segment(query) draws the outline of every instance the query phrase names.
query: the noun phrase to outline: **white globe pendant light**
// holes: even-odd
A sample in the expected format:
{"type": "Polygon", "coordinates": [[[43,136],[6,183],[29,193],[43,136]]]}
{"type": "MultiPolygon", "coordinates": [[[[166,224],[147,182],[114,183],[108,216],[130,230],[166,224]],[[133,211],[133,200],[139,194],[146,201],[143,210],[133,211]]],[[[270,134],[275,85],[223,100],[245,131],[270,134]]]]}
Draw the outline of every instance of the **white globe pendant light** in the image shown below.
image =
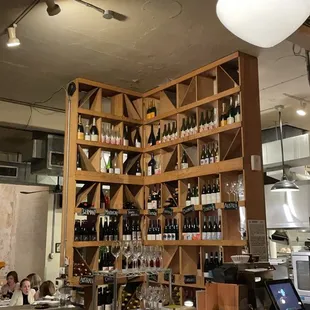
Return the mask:
{"type": "Polygon", "coordinates": [[[310,0],[218,0],[216,8],[217,15],[222,24],[235,35],[247,42],[257,46],[267,48],[275,46],[284,40],[292,34],[303,24],[310,14],[310,0]]]}

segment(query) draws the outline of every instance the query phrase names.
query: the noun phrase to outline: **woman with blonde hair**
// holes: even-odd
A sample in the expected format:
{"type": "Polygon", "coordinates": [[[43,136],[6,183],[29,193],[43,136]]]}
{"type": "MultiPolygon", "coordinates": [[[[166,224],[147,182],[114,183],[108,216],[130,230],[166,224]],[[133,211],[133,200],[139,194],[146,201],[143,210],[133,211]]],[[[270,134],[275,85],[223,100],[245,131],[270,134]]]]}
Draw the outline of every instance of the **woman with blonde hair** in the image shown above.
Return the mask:
{"type": "Polygon", "coordinates": [[[35,290],[31,288],[30,280],[26,278],[22,280],[20,284],[20,288],[14,291],[12,298],[10,301],[10,306],[20,306],[24,305],[33,304],[35,300],[35,294],[36,294],[35,290]]]}
{"type": "Polygon", "coordinates": [[[38,274],[34,273],[32,273],[27,276],[27,280],[28,278],[31,284],[31,288],[35,290],[37,292],[39,289],[42,282],[41,278],[38,274]]]}
{"type": "Polygon", "coordinates": [[[39,298],[44,298],[46,296],[53,296],[55,293],[55,287],[53,282],[48,280],[49,281],[44,281],[41,285],[39,291],[39,298]]]}

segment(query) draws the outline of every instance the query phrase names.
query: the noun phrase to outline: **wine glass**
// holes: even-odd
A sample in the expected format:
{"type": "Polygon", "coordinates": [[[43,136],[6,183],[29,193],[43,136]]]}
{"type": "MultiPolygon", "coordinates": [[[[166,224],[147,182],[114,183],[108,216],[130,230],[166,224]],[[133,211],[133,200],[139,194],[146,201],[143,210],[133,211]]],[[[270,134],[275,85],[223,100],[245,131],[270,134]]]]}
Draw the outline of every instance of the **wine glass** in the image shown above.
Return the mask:
{"type": "Polygon", "coordinates": [[[122,250],[124,257],[125,255],[126,261],[126,270],[128,270],[128,261],[132,254],[132,250],[131,243],[127,241],[123,242],[122,246],[122,250]]]}
{"type": "Polygon", "coordinates": [[[144,284],[141,284],[136,290],[136,296],[140,302],[140,307],[142,306],[143,309],[142,300],[144,299],[145,295],[145,290],[146,288],[144,284]]]}
{"type": "Polygon", "coordinates": [[[119,241],[114,241],[112,242],[111,251],[112,254],[115,258],[116,261],[119,256],[121,251],[121,242],[119,241]]]}
{"type": "Polygon", "coordinates": [[[238,198],[236,194],[237,190],[237,183],[234,181],[232,181],[230,185],[230,192],[232,195],[235,202],[236,200],[237,202],[238,198]]]}
{"type": "Polygon", "coordinates": [[[142,252],[142,245],[141,241],[133,241],[132,244],[133,263],[134,269],[137,269],[137,263],[138,259],[140,256],[142,252]]]}

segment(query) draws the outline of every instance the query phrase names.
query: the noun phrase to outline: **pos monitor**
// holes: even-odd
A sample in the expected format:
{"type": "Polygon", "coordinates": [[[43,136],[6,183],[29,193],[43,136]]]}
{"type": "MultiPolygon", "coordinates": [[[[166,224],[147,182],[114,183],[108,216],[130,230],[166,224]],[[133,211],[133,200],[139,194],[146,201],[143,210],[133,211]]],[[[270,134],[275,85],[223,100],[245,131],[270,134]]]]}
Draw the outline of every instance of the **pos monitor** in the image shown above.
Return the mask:
{"type": "Polygon", "coordinates": [[[265,284],[269,295],[272,301],[273,305],[273,309],[280,310],[301,310],[305,309],[305,308],[292,282],[290,279],[285,279],[281,280],[274,280],[266,281],[265,284]]]}

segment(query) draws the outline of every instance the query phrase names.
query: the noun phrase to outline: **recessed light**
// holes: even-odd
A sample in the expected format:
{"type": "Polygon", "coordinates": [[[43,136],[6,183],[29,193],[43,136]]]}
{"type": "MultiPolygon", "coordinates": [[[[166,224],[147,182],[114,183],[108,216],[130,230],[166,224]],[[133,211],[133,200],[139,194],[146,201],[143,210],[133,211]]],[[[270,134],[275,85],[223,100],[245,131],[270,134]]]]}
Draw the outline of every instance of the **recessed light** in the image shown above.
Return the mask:
{"type": "Polygon", "coordinates": [[[13,24],[12,27],[7,28],[8,34],[8,39],[7,46],[10,47],[15,47],[20,45],[20,41],[16,36],[16,31],[17,25],[15,24],[13,24]]]}

